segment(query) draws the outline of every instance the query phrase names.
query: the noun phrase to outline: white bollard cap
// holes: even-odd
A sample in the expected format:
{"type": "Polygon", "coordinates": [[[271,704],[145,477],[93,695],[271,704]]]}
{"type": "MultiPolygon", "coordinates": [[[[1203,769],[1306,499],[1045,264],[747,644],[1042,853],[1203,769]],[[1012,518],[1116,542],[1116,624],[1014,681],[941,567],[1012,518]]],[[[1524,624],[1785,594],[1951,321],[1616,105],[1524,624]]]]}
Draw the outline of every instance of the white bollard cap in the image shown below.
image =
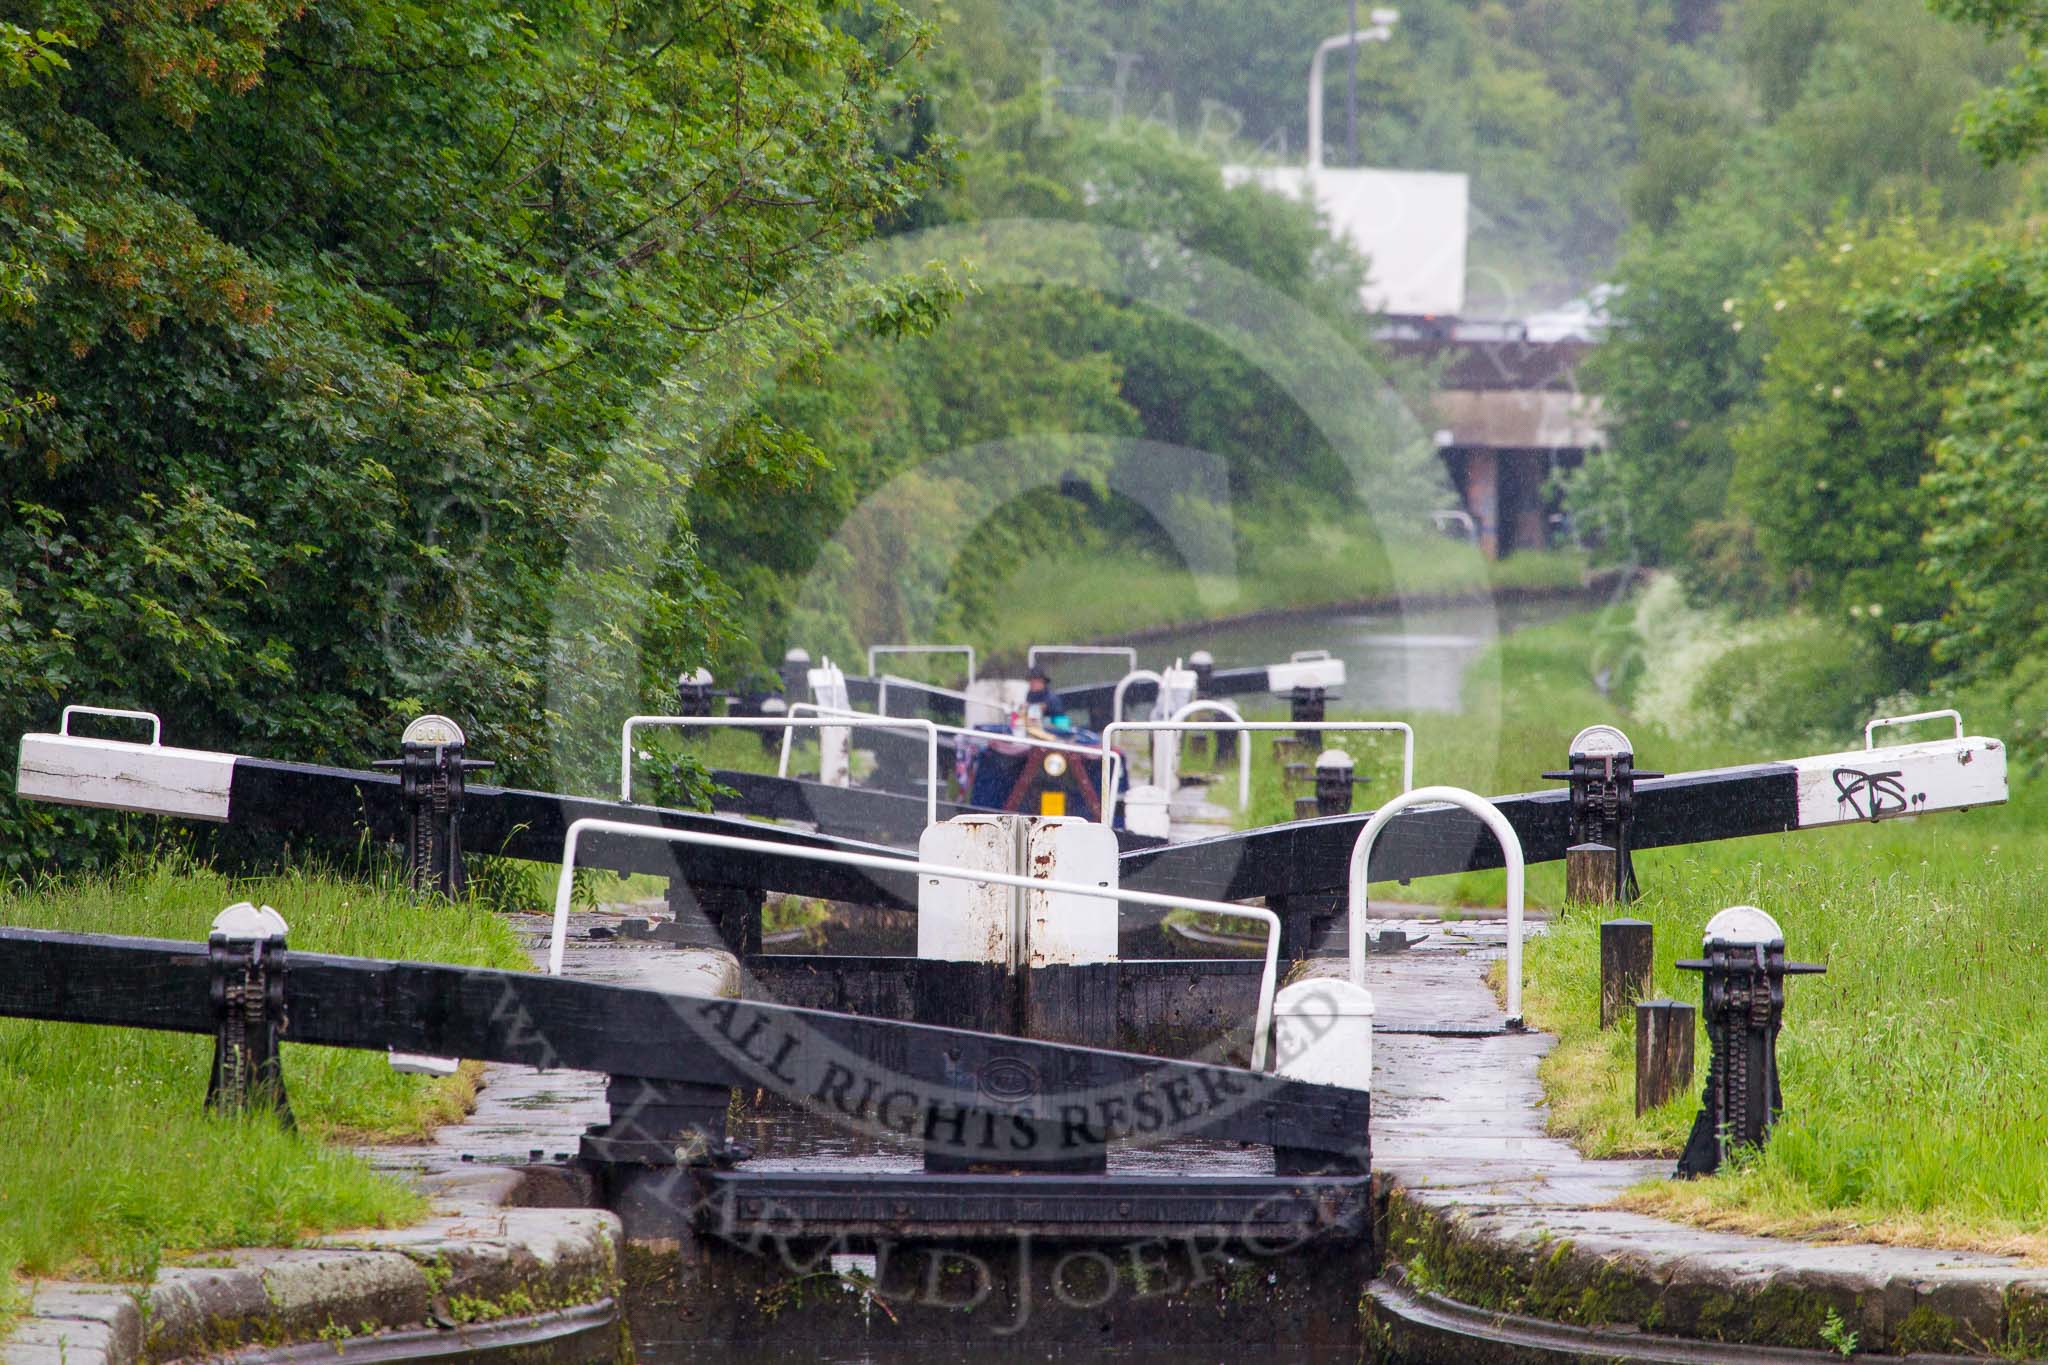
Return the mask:
{"type": "Polygon", "coordinates": [[[1756,907],[1743,905],[1730,907],[1719,912],[1708,921],[1703,934],[1703,944],[1717,942],[1746,945],[1784,944],[1783,931],[1773,917],[1756,907]]]}
{"type": "Polygon", "coordinates": [[[1600,758],[1634,753],[1634,747],[1625,733],[1611,725],[1597,724],[1582,729],[1573,739],[1568,747],[1568,755],[1600,758]]]}
{"type": "Polygon", "coordinates": [[[1318,755],[1315,764],[1316,769],[1339,768],[1355,768],[1355,760],[1348,752],[1337,749],[1327,749],[1318,755]]]}
{"type": "Polygon", "coordinates": [[[1296,1079],[1369,1091],[1372,1086],[1372,1023],[1375,1003],[1369,990],[1342,978],[1313,977],[1290,984],[1277,994],[1274,1005],[1274,1052],[1276,1073],[1296,1079]]]}
{"type": "Polygon", "coordinates": [[[410,746],[440,746],[465,744],[465,736],[460,726],[448,717],[436,714],[427,714],[418,717],[408,724],[402,734],[401,743],[410,746]]]}
{"type": "Polygon", "coordinates": [[[274,908],[267,906],[259,907],[249,902],[241,902],[224,909],[213,921],[210,932],[235,940],[265,939],[285,936],[289,930],[286,922],[274,908]]]}

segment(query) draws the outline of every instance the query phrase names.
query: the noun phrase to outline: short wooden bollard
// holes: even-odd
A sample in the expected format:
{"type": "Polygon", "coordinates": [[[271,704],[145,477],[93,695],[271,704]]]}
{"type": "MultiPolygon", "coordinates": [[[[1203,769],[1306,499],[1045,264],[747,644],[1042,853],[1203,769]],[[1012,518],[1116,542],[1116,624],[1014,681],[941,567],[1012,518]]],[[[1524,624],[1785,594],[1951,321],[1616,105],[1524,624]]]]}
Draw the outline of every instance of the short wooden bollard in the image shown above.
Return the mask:
{"type": "Polygon", "coordinates": [[[1695,1007],[1668,998],[1635,1004],[1636,1048],[1636,1089],[1635,1108],[1638,1115],[1691,1090],[1694,1060],[1695,1007]]]}
{"type": "Polygon", "coordinates": [[[1596,842],[1573,845],[1566,850],[1566,900],[1571,903],[1605,905],[1614,903],[1618,894],[1618,854],[1612,846],[1596,842]]]}
{"type": "Polygon", "coordinates": [[[1600,927],[1600,1027],[1604,1030],[1614,1026],[1630,1003],[1644,998],[1651,993],[1653,970],[1653,927],[1648,921],[1624,918],[1603,921],[1600,927]]]}

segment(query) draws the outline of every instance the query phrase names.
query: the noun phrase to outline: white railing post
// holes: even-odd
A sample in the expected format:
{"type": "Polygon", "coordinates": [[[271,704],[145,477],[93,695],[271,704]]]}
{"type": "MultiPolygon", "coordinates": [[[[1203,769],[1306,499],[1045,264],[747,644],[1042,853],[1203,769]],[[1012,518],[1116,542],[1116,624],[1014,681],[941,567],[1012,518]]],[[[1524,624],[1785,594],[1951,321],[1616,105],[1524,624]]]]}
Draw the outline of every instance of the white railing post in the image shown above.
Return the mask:
{"type": "Polygon", "coordinates": [[[1363,988],[1366,947],[1365,926],[1369,910],[1369,856],[1381,829],[1400,811],[1422,804],[1450,804],[1475,815],[1492,832],[1502,849],[1507,878],[1508,937],[1506,975],[1507,1014],[1510,1028],[1521,1026],[1522,942],[1525,884],[1525,860],[1520,840],[1512,825],[1490,801],[1468,790],[1446,786],[1432,786],[1409,790],[1381,806],[1366,823],[1353,847],[1348,870],[1348,937],[1350,980],[1363,988]]]}
{"type": "Polygon", "coordinates": [[[784,857],[848,867],[1007,886],[1049,894],[1071,895],[1169,909],[1182,909],[1261,922],[1268,930],[1252,1050],[1251,1070],[1264,1070],[1277,976],[1280,921],[1272,911],[1258,907],[1169,896],[1081,882],[1065,882],[885,856],[792,846],[771,841],[685,830],[664,829],[592,817],[573,821],[566,832],[556,898],[549,956],[549,973],[561,976],[579,840],[586,831],[630,838],[784,857]]]}

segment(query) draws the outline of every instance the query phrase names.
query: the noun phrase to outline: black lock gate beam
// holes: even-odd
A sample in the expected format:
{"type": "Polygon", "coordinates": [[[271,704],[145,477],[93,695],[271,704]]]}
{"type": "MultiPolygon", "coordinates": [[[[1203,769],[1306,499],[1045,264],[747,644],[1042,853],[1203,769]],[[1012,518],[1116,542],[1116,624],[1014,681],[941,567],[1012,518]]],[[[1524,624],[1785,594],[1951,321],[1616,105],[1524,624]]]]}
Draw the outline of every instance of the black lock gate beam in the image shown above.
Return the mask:
{"type": "MultiPolygon", "coordinates": [[[[2006,799],[2004,746],[1996,739],[1960,738],[1950,741],[1683,773],[1635,782],[1630,844],[1635,849],[1669,847],[2001,803],[2006,799]]],[[[1227,900],[1333,893],[1346,889],[1351,851],[1372,811],[1225,834],[1122,855],[1122,885],[1133,889],[1227,900]]],[[[1502,852],[1475,817],[1451,806],[1404,811],[1387,825],[1373,851],[1370,878],[1378,882],[1502,867],[1502,852]]],[[[1491,800],[1516,831],[1528,863],[1562,860],[1573,841],[1571,792],[1555,790],[1496,797],[1491,800]]]]}
{"type": "MultiPolygon", "coordinates": [[[[595,1072],[698,1087],[761,1087],[806,1105],[835,1107],[847,1120],[893,1126],[900,1116],[933,1140],[975,1145],[988,1117],[1004,1163],[1021,1168],[1070,1160],[1074,1151],[1127,1135],[1153,1140],[1196,1138],[1259,1144],[1353,1174],[1365,1169],[1369,1093],[1234,1068],[744,1000],[682,995],[533,973],[293,952],[282,980],[282,1038],[293,1043],[407,1052],[595,1072]]],[[[0,1016],[215,1035],[215,966],[207,944],[0,927],[0,1016]]]]}
{"type": "MultiPolygon", "coordinates": [[[[2007,799],[2005,751],[2000,740],[1958,736],[1952,740],[1678,774],[1636,782],[1630,842],[1637,849],[1674,846],[2001,803],[2007,799]]],[[[17,787],[21,797],[207,819],[351,844],[365,831],[385,841],[404,838],[407,814],[397,778],[362,771],[60,736],[23,736],[17,787]]],[[[1129,889],[1215,900],[1242,900],[1339,893],[1347,888],[1350,853],[1371,812],[1278,825],[1123,853],[1120,880],[1129,889]]],[[[480,785],[465,792],[462,841],[475,851],[554,864],[570,823],[585,817],[746,835],[796,846],[904,856],[900,850],[720,816],[480,785]]],[[[592,865],[706,884],[785,892],[896,909],[916,910],[915,879],[763,854],[695,851],[597,836],[589,847],[592,865]]],[[[1381,833],[1369,874],[1375,882],[1501,867],[1501,852],[1474,816],[1452,806],[1404,811],[1381,833]]],[[[1560,861],[1573,841],[1570,792],[1555,790],[1498,797],[1492,803],[1515,829],[1528,862],[1560,861]]]]}

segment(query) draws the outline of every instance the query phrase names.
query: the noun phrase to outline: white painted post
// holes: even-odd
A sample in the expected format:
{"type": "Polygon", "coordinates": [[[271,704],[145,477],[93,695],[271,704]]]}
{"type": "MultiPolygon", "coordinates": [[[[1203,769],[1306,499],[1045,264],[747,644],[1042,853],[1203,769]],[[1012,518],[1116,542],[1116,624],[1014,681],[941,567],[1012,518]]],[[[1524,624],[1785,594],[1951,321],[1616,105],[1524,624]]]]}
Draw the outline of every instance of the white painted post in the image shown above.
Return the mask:
{"type": "MultiPolygon", "coordinates": [[[[1022,956],[1022,919],[1016,887],[998,882],[924,878],[919,880],[918,957],[928,960],[997,963],[1014,967],[1022,956]]],[[[929,826],[919,839],[918,860],[980,872],[1016,875],[1025,824],[1023,816],[970,814],[929,826]]]]}
{"type": "Polygon", "coordinates": [[[1369,1091],[1372,1087],[1374,1000],[1369,990],[1350,981],[1328,977],[1310,977],[1281,989],[1275,999],[1273,1052],[1276,1073],[1296,1079],[1369,1091]]]}
{"type": "MultiPolygon", "coordinates": [[[[1118,918],[1115,904],[1062,892],[1030,891],[1025,893],[1024,921],[1026,945],[1030,967],[1111,963],[1118,960],[1118,918]]],[[[1113,831],[1098,823],[1071,817],[1039,817],[1030,822],[1023,870],[1032,878],[1093,884],[1112,889],[1118,885],[1120,850],[1113,831]]]]}
{"type": "MultiPolygon", "coordinates": [[[[851,729],[839,727],[824,727],[819,730],[820,762],[820,781],[825,784],[846,787],[851,785],[851,729]]],[[[825,710],[849,710],[850,702],[843,672],[826,657],[820,667],[808,670],[807,679],[813,702],[825,710]]]]}

